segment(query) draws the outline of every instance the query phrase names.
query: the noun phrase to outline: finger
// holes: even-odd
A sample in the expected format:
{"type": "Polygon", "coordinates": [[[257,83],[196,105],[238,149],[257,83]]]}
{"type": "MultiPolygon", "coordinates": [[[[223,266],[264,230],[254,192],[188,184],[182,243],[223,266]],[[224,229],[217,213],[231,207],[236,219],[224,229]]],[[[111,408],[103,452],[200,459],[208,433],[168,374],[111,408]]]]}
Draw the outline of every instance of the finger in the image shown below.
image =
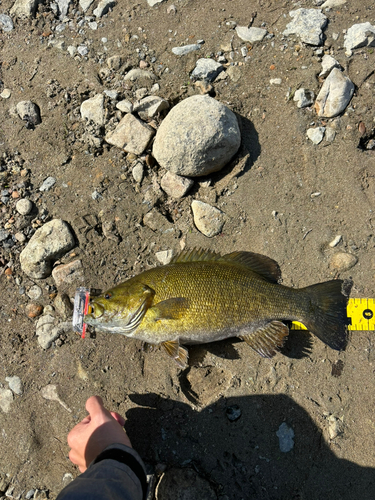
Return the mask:
{"type": "Polygon", "coordinates": [[[104,408],[102,398],[99,396],[91,396],[86,402],[86,408],[87,412],[91,415],[95,414],[99,412],[102,412],[104,408]]]}
{"type": "Polygon", "coordinates": [[[116,412],[110,412],[113,418],[123,427],[125,425],[125,421],[124,417],[123,417],[116,412]]]}

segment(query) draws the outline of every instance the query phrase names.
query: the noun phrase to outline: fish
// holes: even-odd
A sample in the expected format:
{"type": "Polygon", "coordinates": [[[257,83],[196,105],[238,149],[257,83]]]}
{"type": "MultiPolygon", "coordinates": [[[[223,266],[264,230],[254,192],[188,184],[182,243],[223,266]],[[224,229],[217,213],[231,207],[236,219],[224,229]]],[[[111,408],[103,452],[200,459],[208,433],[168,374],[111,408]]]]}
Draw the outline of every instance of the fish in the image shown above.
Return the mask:
{"type": "Polygon", "coordinates": [[[347,329],[348,321],[346,309],[351,286],[349,282],[336,279],[298,289],[282,285],[280,267],[273,259],[253,252],[238,251],[223,255],[209,250],[195,249],[183,251],[172,259],[170,263],[147,270],[135,276],[97,296],[90,299],[88,313],[84,318],[85,322],[100,331],[116,333],[151,344],[162,345],[166,352],[182,369],[188,366],[188,352],[185,345],[208,343],[234,337],[242,339],[254,350],[263,357],[272,358],[283,346],[290,330],[284,321],[298,321],[305,325],[308,330],[332,349],[343,350],[347,344],[347,329]]]}

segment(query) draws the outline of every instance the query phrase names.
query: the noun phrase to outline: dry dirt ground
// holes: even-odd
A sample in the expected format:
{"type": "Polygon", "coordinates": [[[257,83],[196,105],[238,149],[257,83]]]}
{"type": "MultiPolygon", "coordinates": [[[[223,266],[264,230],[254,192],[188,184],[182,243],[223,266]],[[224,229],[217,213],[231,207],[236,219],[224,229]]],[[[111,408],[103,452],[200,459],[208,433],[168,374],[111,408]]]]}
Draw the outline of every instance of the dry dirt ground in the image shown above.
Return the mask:
{"type": "MultiPolygon", "coordinates": [[[[23,228],[24,232],[56,217],[68,221],[77,239],[76,249],[61,259],[62,264],[80,258],[84,269],[84,285],[104,289],[157,264],[155,253],[160,250],[201,247],[225,253],[243,249],[265,254],[279,262],[286,286],[302,287],[339,276],[330,266],[331,255],[342,250],[358,256],[358,263],[339,277],[353,279],[352,297],[372,297],[374,277],[375,152],[360,150],[359,121],[371,132],[374,122],[374,49],[357,49],[349,60],[344,54],[343,31],[358,22],[375,22],[374,0],[352,0],[325,13],[330,21],[325,31],[324,51],[332,51],[356,86],[355,95],[339,122],[335,140],[315,145],[305,137],[308,126],[320,123],[312,107],[301,111],[286,94],[299,86],[318,92],[321,65],[313,47],[305,46],[296,37],[280,38],[293,8],[316,7],[313,1],[244,0],[222,1],[176,0],[177,14],[166,13],[171,1],[152,8],[143,0],[136,3],[122,0],[98,22],[98,30],[69,28],[53,37],[53,28],[59,24],[48,2],[29,20],[16,20],[13,31],[0,34],[2,88],[11,89],[11,97],[0,101],[1,118],[2,188],[34,201],[34,213],[24,222],[15,210],[15,198],[0,206],[0,224],[13,234],[23,228]],[[188,196],[178,201],[156,195],[155,206],[177,229],[166,234],[143,225],[143,216],[150,207],[142,201],[158,180],[158,166],[147,166],[141,186],[134,181],[126,154],[104,143],[101,149],[92,149],[81,140],[86,127],[78,112],[82,101],[111,88],[133,101],[135,89],[150,83],[125,84],[121,73],[100,74],[109,56],[120,54],[129,69],[139,67],[139,51],[143,52],[160,86],[158,94],[173,104],[200,91],[188,79],[198,57],[213,56],[233,37],[233,62],[241,62],[238,81],[228,78],[213,84],[214,96],[235,111],[242,126],[243,147],[225,174],[212,175],[209,189],[196,182],[188,196]],[[192,199],[207,200],[227,214],[222,234],[209,239],[195,229],[190,207],[192,199]],[[246,26],[254,16],[253,27],[264,25],[275,38],[248,47],[250,58],[245,62],[239,48],[246,45],[236,35],[230,21],[246,26]],[[13,112],[16,103],[29,99],[40,106],[42,123],[31,129],[13,112]],[[205,41],[201,50],[180,58],[171,53],[172,47],[201,40],[205,41]],[[118,244],[103,235],[102,222],[114,221],[121,240],[118,244]],[[65,47],[87,43],[89,56],[71,58],[65,47]],[[38,191],[47,176],[53,176],[57,182],[49,192],[38,191]],[[230,172],[249,152],[250,156],[241,172],[231,179],[230,172]],[[63,36],[65,51],[47,44],[63,36]],[[328,244],[339,234],[343,240],[333,249],[328,244]],[[282,78],[282,85],[269,85],[270,78],[282,78]],[[103,196],[97,201],[91,196],[95,189],[103,196]]],[[[42,289],[41,306],[53,305],[56,289],[52,277],[40,281],[28,279],[19,266],[19,254],[26,244],[18,242],[11,248],[2,248],[0,382],[7,389],[6,377],[17,375],[23,381],[23,394],[15,395],[8,412],[1,411],[0,472],[14,499],[32,489],[44,490],[37,498],[55,498],[70,474],[78,474],[68,459],[67,432],[85,416],[84,402],[92,394],[100,395],[108,407],[126,416],[130,439],[152,471],[177,467],[197,472],[208,481],[217,499],[375,499],[374,416],[374,344],[372,331],[352,332],[346,352],[334,352],[307,333],[292,333],[284,350],[271,360],[261,358],[241,341],[227,341],[190,349],[190,367],[182,372],[159,348],[146,353],[141,344],[118,335],[98,333],[83,340],[71,330],[45,351],[37,343],[34,320],[26,316],[27,292],[36,282],[42,289]],[[294,449],[282,454],[276,432],[284,421],[294,430],[294,449]],[[55,383],[59,396],[71,412],[57,402],[42,398],[41,388],[55,383]],[[227,418],[236,410],[242,414],[236,422],[227,418]]],[[[8,14],[13,1],[2,0],[0,12],[8,14]]],[[[109,98],[106,105],[110,117],[116,112],[109,98]]],[[[73,3],[67,17],[77,22],[73,3]]],[[[74,296],[75,283],[68,293],[74,296]]]]}

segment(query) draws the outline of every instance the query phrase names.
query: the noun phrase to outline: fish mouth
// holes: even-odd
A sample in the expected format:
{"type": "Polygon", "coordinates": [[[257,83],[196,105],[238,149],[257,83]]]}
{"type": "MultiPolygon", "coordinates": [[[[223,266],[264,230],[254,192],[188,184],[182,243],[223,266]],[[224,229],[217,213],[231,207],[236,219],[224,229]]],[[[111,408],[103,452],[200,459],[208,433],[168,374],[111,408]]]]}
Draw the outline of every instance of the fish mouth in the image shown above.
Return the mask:
{"type": "Polygon", "coordinates": [[[104,308],[101,304],[97,303],[93,303],[89,305],[88,314],[95,319],[98,319],[102,317],[104,313],[105,309],[104,308]]]}

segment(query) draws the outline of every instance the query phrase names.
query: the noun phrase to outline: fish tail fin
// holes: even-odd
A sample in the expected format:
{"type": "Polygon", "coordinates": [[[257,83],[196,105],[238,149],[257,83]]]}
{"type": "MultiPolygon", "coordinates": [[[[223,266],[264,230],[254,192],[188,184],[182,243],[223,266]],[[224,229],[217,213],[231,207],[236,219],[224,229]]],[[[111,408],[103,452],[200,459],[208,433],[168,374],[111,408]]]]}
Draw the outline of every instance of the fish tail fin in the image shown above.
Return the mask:
{"type": "Polygon", "coordinates": [[[352,282],[348,280],[332,280],[327,282],[317,284],[304,288],[309,297],[309,308],[308,315],[303,322],[310,332],[315,335],[327,345],[333,349],[338,350],[344,350],[347,344],[348,336],[347,326],[349,323],[347,316],[347,306],[349,293],[352,286],[352,282]]]}

